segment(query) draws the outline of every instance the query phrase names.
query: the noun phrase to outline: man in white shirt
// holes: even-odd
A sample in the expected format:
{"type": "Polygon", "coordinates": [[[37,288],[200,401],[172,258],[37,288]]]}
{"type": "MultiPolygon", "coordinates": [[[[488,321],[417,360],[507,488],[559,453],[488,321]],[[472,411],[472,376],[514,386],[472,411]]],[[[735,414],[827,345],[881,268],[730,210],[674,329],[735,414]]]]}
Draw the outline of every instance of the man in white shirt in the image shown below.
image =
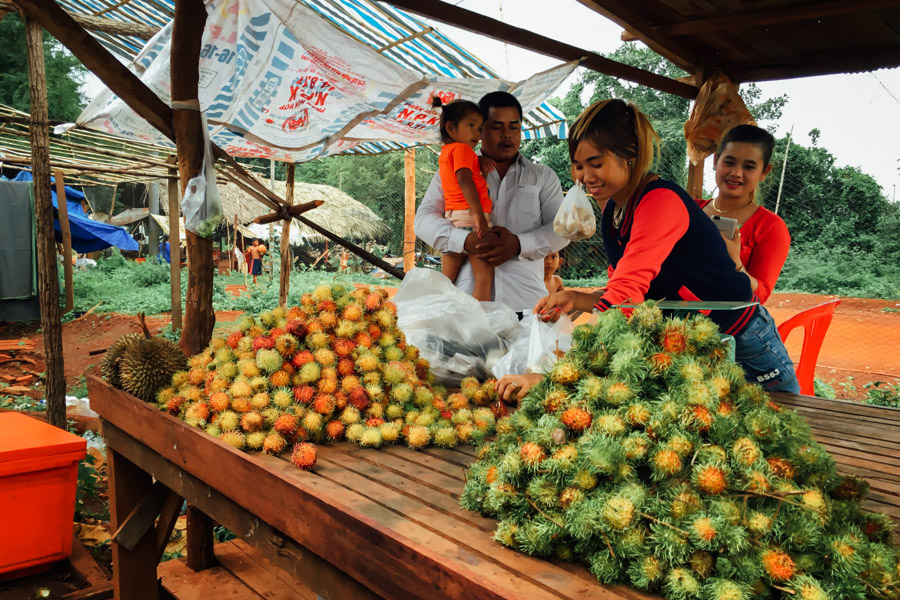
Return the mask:
{"type": "MultiPolygon", "coordinates": [[[[543,280],[543,257],[568,245],[569,241],[553,232],[553,221],[563,197],[559,180],[553,171],[545,166],[533,163],[519,154],[521,139],[522,110],[517,98],[505,92],[493,92],[481,98],[479,105],[485,118],[482,130],[481,153],[496,162],[496,168],[486,178],[493,203],[492,230],[496,235],[478,239],[475,233],[456,228],[444,216],[444,202],[439,174],[435,174],[415,216],[414,228],[417,237],[440,252],[462,252],[477,254],[494,266],[494,301],[503,302],[517,312],[530,312],[539,299],[548,295],[543,280]]],[[[471,268],[467,261],[456,280],[456,286],[470,294],[475,286],[471,268]]]]}

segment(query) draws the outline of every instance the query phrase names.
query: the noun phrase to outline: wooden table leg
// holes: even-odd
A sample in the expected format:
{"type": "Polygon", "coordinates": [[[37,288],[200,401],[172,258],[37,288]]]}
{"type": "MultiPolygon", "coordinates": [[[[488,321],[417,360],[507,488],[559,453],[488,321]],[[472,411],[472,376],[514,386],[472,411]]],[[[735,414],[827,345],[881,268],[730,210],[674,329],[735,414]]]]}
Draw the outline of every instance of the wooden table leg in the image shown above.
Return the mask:
{"type": "Polygon", "coordinates": [[[186,529],[187,541],[187,566],[195,571],[205,570],[215,565],[213,530],[213,522],[210,517],[192,505],[188,505],[186,513],[187,517],[186,529]]]}
{"type": "MultiPolygon", "coordinates": [[[[113,577],[113,586],[116,600],[158,600],[159,596],[156,570],[158,562],[155,541],[152,535],[145,535],[130,551],[116,543],[112,543],[113,577]]],[[[111,448],[108,448],[108,461],[111,525],[115,532],[150,490],[152,486],[152,477],[111,448]]]]}

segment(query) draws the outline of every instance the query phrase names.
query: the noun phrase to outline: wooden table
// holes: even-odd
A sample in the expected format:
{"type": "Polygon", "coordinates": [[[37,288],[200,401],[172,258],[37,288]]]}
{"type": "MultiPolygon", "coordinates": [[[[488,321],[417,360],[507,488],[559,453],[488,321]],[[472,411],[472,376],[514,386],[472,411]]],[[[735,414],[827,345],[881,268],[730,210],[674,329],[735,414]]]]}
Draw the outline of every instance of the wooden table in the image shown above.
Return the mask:
{"type": "MultiPolygon", "coordinates": [[[[474,461],[472,448],[413,450],[395,446],[372,450],[345,443],[320,446],[316,473],[301,472],[284,459],[238,451],[90,375],[88,381],[92,408],[100,414],[109,452],[112,524],[125,544],[114,544],[116,598],[156,598],[156,566],[171,509],[182,498],[260,550],[268,558],[330,600],[382,598],[574,599],[581,598],[648,600],[655,597],[629,588],[601,586],[587,569],[572,564],[542,560],[507,549],[491,539],[496,522],[458,507],[466,467],[474,461]],[[158,515],[160,525],[151,526],[158,515]]],[[[832,410],[819,399],[779,396],[779,402],[811,403],[810,414],[821,415],[824,430],[843,446],[859,444],[850,450],[865,455],[899,437],[900,411],[865,407],[868,427],[858,427],[851,416],[827,417],[832,410]]],[[[900,453],[884,451],[874,466],[849,453],[835,455],[872,481],[876,507],[899,519],[900,453]]]]}

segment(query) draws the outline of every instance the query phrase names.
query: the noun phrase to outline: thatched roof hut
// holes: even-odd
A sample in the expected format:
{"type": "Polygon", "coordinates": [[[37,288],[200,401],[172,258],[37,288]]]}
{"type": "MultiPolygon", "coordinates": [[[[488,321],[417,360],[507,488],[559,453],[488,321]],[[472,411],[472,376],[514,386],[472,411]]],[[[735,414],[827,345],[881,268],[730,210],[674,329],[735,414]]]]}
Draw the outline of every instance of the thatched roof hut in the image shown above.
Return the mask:
{"type": "MultiPolygon", "coordinates": [[[[293,203],[298,204],[318,200],[324,201],[323,205],[307,212],[303,216],[317,224],[346,239],[353,240],[376,240],[389,233],[389,228],[383,219],[370,209],[344,192],[332,186],[299,182],[295,182],[293,203]]],[[[229,225],[233,223],[236,215],[239,225],[247,225],[257,217],[272,212],[269,208],[248,195],[235,185],[219,183],[218,190],[225,214],[225,220],[229,225]]],[[[326,239],[321,234],[295,221],[291,229],[291,243],[301,244],[308,240],[326,239]]],[[[274,193],[283,198],[286,192],[286,181],[276,181],[274,193]]],[[[167,191],[164,186],[160,186],[160,204],[163,208],[168,206],[167,191]]],[[[275,224],[279,231],[281,225],[275,224]]]]}

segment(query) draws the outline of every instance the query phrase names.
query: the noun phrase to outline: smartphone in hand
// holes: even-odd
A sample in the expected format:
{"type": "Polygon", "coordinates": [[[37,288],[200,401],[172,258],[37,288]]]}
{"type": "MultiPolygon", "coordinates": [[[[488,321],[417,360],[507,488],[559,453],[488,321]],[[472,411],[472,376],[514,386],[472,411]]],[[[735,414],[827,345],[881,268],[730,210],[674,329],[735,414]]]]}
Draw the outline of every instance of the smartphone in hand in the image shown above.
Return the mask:
{"type": "Polygon", "coordinates": [[[738,221],[733,218],[723,217],[716,215],[711,216],[712,220],[723,235],[729,239],[733,239],[737,229],[738,221]]]}

